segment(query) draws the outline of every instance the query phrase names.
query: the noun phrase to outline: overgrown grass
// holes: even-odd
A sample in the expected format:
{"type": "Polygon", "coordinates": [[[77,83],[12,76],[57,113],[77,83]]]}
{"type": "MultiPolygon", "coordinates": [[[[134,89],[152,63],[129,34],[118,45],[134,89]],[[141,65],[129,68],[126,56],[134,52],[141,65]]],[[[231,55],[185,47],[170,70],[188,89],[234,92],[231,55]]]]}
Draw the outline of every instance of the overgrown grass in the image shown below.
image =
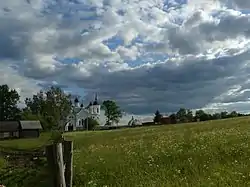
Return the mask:
{"type": "Polygon", "coordinates": [[[31,151],[37,149],[38,149],[45,146],[45,145],[50,143],[50,139],[51,135],[50,133],[42,133],[39,138],[31,139],[20,139],[8,140],[0,141],[0,150],[3,149],[7,150],[8,149],[18,150],[23,151],[21,150],[27,151],[31,151]]]}
{"type": "Polygon", "coordinates": [[[6,166],[6,162],[4,158],[0,157],[0,169],[4,168],[6,166]]]}
{"type": "MultiPolygon", "coordinates": [[[[138,186],[155,187],[162,186],[233,186],[250,186],[250,151],[249,147],[250,133],[250,118],[238,118],[189,124],[181,124],[165,126],[147,127],[109,131],[84,132],[66,133],[65,137],[69,138],[74,140],[74,187],[93,186],[113,186],[117,187],[138,186]]],[[[28,139],[18,143],[18,149],[34,148],[35,144],[40,147],[45,141],[45,136],[30,145],[24,145],[24,142],[28,143],[28,139]]],[[[0,142],[0,146],[13,146],[13,141],[0,142]]]]}

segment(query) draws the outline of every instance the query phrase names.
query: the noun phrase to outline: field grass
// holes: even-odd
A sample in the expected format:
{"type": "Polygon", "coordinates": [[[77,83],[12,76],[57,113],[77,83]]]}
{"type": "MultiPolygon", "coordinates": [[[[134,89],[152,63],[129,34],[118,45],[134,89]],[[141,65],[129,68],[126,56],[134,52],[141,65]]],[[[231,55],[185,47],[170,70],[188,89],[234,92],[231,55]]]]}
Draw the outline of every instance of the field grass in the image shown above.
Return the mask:
{"type": "MultiPolygon", "coordinates": [[[[235,187],[250,186],[250,151],[249,147],[250,135],[250,117],[239,118],[187,124],[181,124],[164,126],[146,127],[109,131],[82,132],[66,133],[65,137],[74,140],[74,187],[93,186],[124,187],[143,186],[147,187],[174,186],[178,187],[183,186],[231,186],[235,187]]],[[[0,148],[34,149],[47,143],[50,135],[44,134],[40,139],[32,140],[22,140],[0,141],[0,148]]],[[[8,183],[8,187],[16,186],[12,183],[6,178],[1,181],[0,177],[0,182],[8,183]]],[[[30,180],[29,177],[23,177],[23,181],[30,180]]],[[[37,181],[42,179],[38,176],[37,181]]],[[[1,157],[0,159],[0,169],[1,167],[1,157]]]]}
{"type": "Polygon", "coordinates": [[[8,150],[15,150],[26,151],[30,151],[38,149],[45,146],[45,145],[50,143],[50,133],[42,133],[39,138],[33,139],[16,139],[12,140],[0,141],[0,151],[1,149],[8,150]]]}

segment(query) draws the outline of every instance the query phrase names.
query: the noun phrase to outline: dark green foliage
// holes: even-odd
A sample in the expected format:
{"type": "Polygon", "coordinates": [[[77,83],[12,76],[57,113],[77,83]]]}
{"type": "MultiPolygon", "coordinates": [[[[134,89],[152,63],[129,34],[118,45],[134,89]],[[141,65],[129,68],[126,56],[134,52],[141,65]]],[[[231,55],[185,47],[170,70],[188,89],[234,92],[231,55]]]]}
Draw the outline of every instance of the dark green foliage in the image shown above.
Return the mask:
{"type": "Polygon", "coordinates": [[[193,114],[191,110],[190,109],[180,108],[178,112],[176,113],[174,113],[169,116],[170,118],[171,123],[173,124],[177,122],[181,123],[199,121],[203,121],[220,119],[233,118],[235,117],[246,116],[246,115],[235,112],[237,111],[233,111],[230,113],[224,111],[220,113],[216,113],[212,114],[207,113],[203,110],[198,110],[195,112],[195,116],[193,116],[193,114]]]}
{"type": "Polygon", "coordinates": [[[63,129],[66,119],[70,112],[71,108],[71,104],[70,95],[65,94],[60,88],[56,87],[51,87],[51,88],[45,91],[41,91],[35,95],[33,95],[33,98],[26,98],[25,102],[27,106],[27,108],[23,113],[23,118],[27,119],[32,118],[36,118],[40,120],[42,122],[43,128],[48,130],[51,129],[63,129]]]}
{"type": "Polygon", "coordinates": [[[227,116],[232,117],[238,117],[240,115],[235,111],[233,111],[227,116]]]}
{"type": "Polygon", "coordinates": [[[193,120],[193,114],[191,110],[189,109],[187,109],[186,112],[186,117],[187,121],[192,122],[193,120]]]}
{"type": "Polygon", "coordinates": [[[51,134],[51,140],[50,138],[51,142],[55,143],[59,143],[63,141],[63,133],[62,132],[57,130],[53,130],[51,134]]]}
{"type": "Polygon", "coordinates": [[[177,118],[175,113],[174,113],[169,116],[170,120],[170,123],[173,124],[177,123],[177,118]]]}
{"type": "Polygon", "coordinates": [[[25,157],[22,159],[17,159],[19,160],[12,159],[11,163],[8,163],[8,168],[7,165],[3,168],[0,167],[0,184],[4,184],[5,186],[12,187],[26,187],[31,186],[42,187],[46,186],[47,187],[53,187],[48,179],[48,172],[46,166],[46,160],[44,159],[38,164],[39,163],[35,163],[31,164],[25,157]]]}
{"type": "Polygon", "coordinates": [[[155,123],[161,123],[162,115],[159,111],[158,109],[155,113],[154,122],[155,123]]]}
{"type": "Polygon", "coordinates": [[[117,105],[115,101],[109,100],[107,100],[103,102],[102,107],[105,111],[105,115],[107,118],[106,125],[111,125],[113,122],[118,123],[121,117],[122,117],[122,113],[119,106],[117,105]]]}
{"type": "Polygon", "coordinates": [[[10,89],[6,84],[0,86],[0,121],[11,120],[18,120],[20,117],[20,110],[17,106],[20,97],[17,91],[13,89],[10,89]]]}
{"type": "Polygon", "coordinates": [[[98,121],[92,118],[86,118],[84,122],[86,124],[88,124],[88,130],[94,130],[98,125],[99,127],[99,125],[98,121]]]}
{"type": "Polygon", "coordinates": [[[195,114],[196,118],[199,119],[201,120],[199,121],[205,121],[210,119],[212,117],[210,115],[206,113],[202,110],[197,110],[195,114]]]}
{"type": "Polygon", "coordinates": [[[177,111],[176,116],[179,122],[184,123],[184,122],[188,122],[187,114],[187,110],[184,108],[180,108],[178,112],[177,111]]]}

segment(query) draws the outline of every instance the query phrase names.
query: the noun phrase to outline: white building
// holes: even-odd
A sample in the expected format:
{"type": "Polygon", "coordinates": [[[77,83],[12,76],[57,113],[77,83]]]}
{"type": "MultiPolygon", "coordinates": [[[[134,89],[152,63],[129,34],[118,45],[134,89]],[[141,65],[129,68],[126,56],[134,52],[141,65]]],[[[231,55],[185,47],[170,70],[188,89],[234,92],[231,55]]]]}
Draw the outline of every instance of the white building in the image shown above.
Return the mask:
{"type": "MultiPolygon", "coordinates": [[[[104,126],[106,123],[105,111],[101,109],[101,106],[98,101],[97,95],[96,94],[94,101],[89,103],[88,107],[84,107],[83,104],[80,104],[78,99],[76,98],[72,107],[71,113],[67,118],[67,122],[65,126],[65,131],[71,131],[88,129],[88,122],[87,118],[92,118],[96,120],[97,120],[100,125],[100,126],[104,126]]],[[[112,126],[117,126],[121,125],[122,126],[127,125],[132,126],[132,124],[139,125],[141,125],[141,121],[133,118],[133,116],[129,115],[123,115],[123,116],[118,124],[113,123],[112,126]]]]}
{"type": "Polygon", "coordinates": [[[78,99],[76,98],[74,101],[74,105],[72,106],[72,110],[70,115],[68,117],[67,122],[65,126],[65,131],[73,131],[79,129],[87,129],[88,123],[87,118],[92,118],[98,121],[101,126],[104,122],[105,123],[104,119],[100,119],[101,109],[101,105],[98,103],[97,94],[94,101],[89,103],[90,104],[86,107],[83,106],[83,104],[80,104],[78,99]]]}

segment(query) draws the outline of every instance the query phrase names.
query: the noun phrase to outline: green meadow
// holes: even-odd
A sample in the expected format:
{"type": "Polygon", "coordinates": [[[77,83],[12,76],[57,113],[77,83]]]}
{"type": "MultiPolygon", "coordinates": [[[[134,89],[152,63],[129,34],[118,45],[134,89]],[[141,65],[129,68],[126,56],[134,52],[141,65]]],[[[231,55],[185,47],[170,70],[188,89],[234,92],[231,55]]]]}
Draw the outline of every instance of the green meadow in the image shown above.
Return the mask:
{"type": "MultiPolygon", "coordinates": [[[[74,142],[74,174],[73,181],[75,187],[90,187],[94,186],[103,187],[135,187],[143,186],[147,187],[198,186],[231,186],[235,187],[250,186],[250,150],[249,146],[250,138],[250,117],[239,118],[193,123],[148,127],[132,128],[119,130],[107,131],[80,132],[66,133],[64,135],[66,139],[72,139],[74,142]]],[[[4,157],[0,158],[0,183],[4,184],[8,187],[14,187],[51,186],[48,178],[49,174],[46,168],[46,161],[41,161],[39,166],[28,165],[14,166],[8,161],[4,157]]],[[[33,150],[43,146],[49,143],[50,134],[42,134],[39,139],[27,139],[0,141],[0,150],[33,150]]]]}

